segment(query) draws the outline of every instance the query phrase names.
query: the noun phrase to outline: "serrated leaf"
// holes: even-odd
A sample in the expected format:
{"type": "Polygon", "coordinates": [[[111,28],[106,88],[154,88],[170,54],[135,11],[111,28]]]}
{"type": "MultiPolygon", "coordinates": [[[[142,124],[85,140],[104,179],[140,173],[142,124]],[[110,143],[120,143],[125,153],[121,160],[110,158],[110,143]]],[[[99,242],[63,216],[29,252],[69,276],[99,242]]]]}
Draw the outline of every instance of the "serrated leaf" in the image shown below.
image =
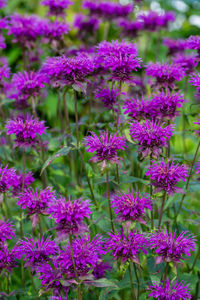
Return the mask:
{"type": "Polygon", "coordinates": [[[90,281],[85,281],[86,284],[91,285],[97,287],[112,287],[118,289],[118,286],[112,281],[105,278],[103,278],[99,279],[90,281]]]}
{"type": "Polygon", "coordinates": [[[57,158],[63,156],[67,155],[72,149],[73,148],[69,147],[66,146],[64,147],[59,150],[52,156],[47,159],[42,168],[40,175],[41,175],[46,168],[57,158]]]}

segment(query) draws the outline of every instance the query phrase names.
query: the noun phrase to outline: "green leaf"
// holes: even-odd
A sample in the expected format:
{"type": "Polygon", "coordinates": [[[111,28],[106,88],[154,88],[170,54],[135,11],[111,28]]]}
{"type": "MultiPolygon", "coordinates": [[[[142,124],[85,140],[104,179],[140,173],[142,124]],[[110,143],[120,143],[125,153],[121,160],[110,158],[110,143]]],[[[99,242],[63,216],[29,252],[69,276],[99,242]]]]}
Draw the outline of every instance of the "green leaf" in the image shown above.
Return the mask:
{"type": "Polygon", "coordinates": [[[69,147],[66,146],[64,147],[59,150],[52,156],[47,159],[42,168],[40,175],[43,173],[43,172],[52,162],[53,161],[57,158],[59,158],[59,157],[67,155],[71,150],[73,148],[69,147]]]}
{"type": "Polygon", "coordinates": [[[118,286],[112,281],[105,278],[103,278],[99,279],[85,282],[86,283],[93,286],[98,287],[112,287],[118,289],[118,286]]]}

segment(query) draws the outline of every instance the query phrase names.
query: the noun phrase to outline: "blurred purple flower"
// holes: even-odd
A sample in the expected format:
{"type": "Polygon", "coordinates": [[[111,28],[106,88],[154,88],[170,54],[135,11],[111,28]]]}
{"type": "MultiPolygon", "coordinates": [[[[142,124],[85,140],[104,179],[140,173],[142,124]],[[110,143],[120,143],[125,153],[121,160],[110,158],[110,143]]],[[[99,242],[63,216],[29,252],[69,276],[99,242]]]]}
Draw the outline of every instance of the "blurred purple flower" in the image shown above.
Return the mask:
{"type": "Polygon", "coordinates": [[[189,81],[187,82],[192,83],[190,84],[194,86],[198,89],[196,90],[200,92],[200,73],[193,73],[190,77],[189,81]]]}
{"type": "Polygon", "coordinates": [[[1,221],[0,219],[0,250],[2,246],[2,243],[3,245],[6,241],[7,240],[11,240],[9,239],[15,238],[15,232],[14,234],[15,229],[13,228],[13,224],[11,222],[7,221],[6,222],[3,218],[1,221]]]}
{"type": "Polygon", "coordinates": [[[192,54],[176,54],[176,56],[172,58],[173,62],[176,64],[181,66],[187,75],[193,72],[199,61],[199,59],[196,55],[192,54]]]}
{"type": "Polygon", "coordinates": [[[164,157],[160,162],[153,161],[152,165],[148,167],[148,170],[145,175],[150,177],[150,178],[152,185],[156,187],[156,188],[155,192],[164,191],[168,194],[172,195],[176,192],[183,192],[183,190],[175,185],[181,180],[185,182],[187,177],[189,176],[188,173],[188,167],[187,167],[183,165],[177,164],[176,165],[174,161],[167,160],[165,163],[164,157]]]}
{"type": "Polygon", "coordinates": [[[133,38],[137,37],[138,33],[139,32],[143,29],[143,25],[142,22],[137,20],[133,21],[128,20],[124,18],[118,20],[117,25],[119,27],[122,29],[122,35],[123,37],[126,36],[133,38]]]}
{"type": "Polygon", "coordinates": [[[0,8],[2,8],[6,6],[7,4],[7,0],[0,0],[0,8]]]}
{"type": "Polygon", "coordinates": [[[150,155],[152,157],[158,158],[162,152],[162,147],[166,147],[167,145],[167,141],[165,140],[169,139],[172,135],[173,129],[172,125],[169,125],[165,127],[162,126],[166,123],[161,123],[158,121],[154,121],[146,120],[142,123],[141,123],[137,121],[132,122],[130,126],[130,136],[131,134],[133,140],[138,142],[139,147],[138,151],[141,156],[142,159],[150,155]]]}
{"type": "MultiPolygon", "coordinates": [[[[14,196],[18,195],[22,190],[23,184],[23,174],[19,172],[16,173],[15,181],[13,183],[12,188],[13,186],[13,191],[12,191],[14,196]]],[[[24,188],[26,188],[34,182],[35,180],[32,173],[30,172],[24,174],[24,188]]]]}
{"type": "Polygon", "coordinates": [[[118,89],[113,87],[110,88],[107,84],[107,86],[100,87],[100,88],[96,90],[94,98],[101,101],[103,104],[104,102],[104,107],[108,108],[109,109],[114,109],[114,107],[117,103],[118,97],[120,93],[118,89]]]}
{"type": "MultiPolygon", "coordinates": [[[[94,270],[97,264],[101,259],[101,255],[105,254],[105,251],[103,249],[103,242],[101,237],[97,235],[91,241],[89,235],[81,237],[80,237],[72,241],[72,245],[75,263],[78,276],[82,276],[80,277],[86,276],[94,270]]],[[[65,273],[68,277],[75,277],[74,270],[71,253],[70,245],[69,242],[63,251],[62,250],[58,258],[58,262],[61,268],[63,268],[65,273]]]]}
{"type": "Polygon", "coordinates": [[[55,229],[57,230],[60,239],[65,238],[70,234],[77,234],[77,235],[83,232],[83,231],[87,231],[87,227],[83,222],[84,218],[89,218],[90,214],[92,213],[90,209],[90,201],[88,200],[77,199],[72,201],[70,197],[70,195],[68,200],[67,202],[65,198],[60,198],[51,202],[48,211],[51,216],[55,221],[57,225],[55,229]]]}
{"type": "Polygon", "coordinates": [[[164,261],[165,262],[170,262],[179,263],[184,259],[183,255],[190,256],[190,251],[194,251],[195,249],[195,243],[196,239],[190,234],[187,231],[183,231],[177,238],[176,235],[176,230],[173,234],[172,229],[171,229],[169,233],[166,228],[163,230],[158,230],[150,234],[149,241],[150,248],[154,251],[157,256],[156,259],[156,264],[158,264],[164,261]]]}
{"type": "Polygon", "coordinates": [[[46,240],[45,241],[44,236],[40,237],[39,235],[38,241],[34,241],[33,237],[30,237],[29,239],[25,237],[24,240],[20,240],[18,243],[18,251],[19,257],[23,257],[24,255],[24,260],[26,260],[25,267],[30,266],[34,269],[44,263],[50,261],[52,256],[54,256],[59,253],[59,248],[55,243],[53,240],[52,242],[48,236],[46,240]]]}
{"type": "Polygon", "coordinates": [[[98,18],[94,17],[86,16],[82,14],[77,14],[74,21],[74,27],[75,27],[79,29],[78,34],[78,36],[80,39],[87,40],[87,43],[90,36],[94,37],[95,36],[100,24],[100,20],[98,18]]]}
{"type": "Polygon", "coordinates": [[[69,5],[72,5],[73,3],[73,1],[69,0],[42,0],[41,3],[42,5],[47,6],[49,7],[48,16],[65,17],[66,13],[65,14],[65,9],[67,9],[69,5]]]}
{"type": "Polygon", "coordinates": [[[2,167],[4,166],[0,164],[0,193],[5,193],[12,187],[14,182],[15,182],[16,176],[16,170],[12,168],[8,168],[8,166],[2,167]]]}
{"type": "Polygon", "coordinates": [[[182,281],[179,283],[178,281],[174,282],[170,282],[170,281],[168,278],[164,285],[164,283],[163,282],[159,284],[160,283],[153,282],[153,285],[149,286],[148,289],[150,292],[151,293],[147,296],[150,298],[151,297],[155,298],[159,300],[184,300],[191,299],[190,290],[189,286],[184,282],[182,281]]]}
{"type": "Polygon", "coordinates": [[[93,274],[96,279],[99,279],[105,277],[105,275],[106,271],[110,270],[109,271],[113,268],[110,265],[105,263],[101,261],[102,262],[97,263],[97,264],[93,270],[93,274]]]}
{"type": "Polygon", "coordinates": [[[37,135],[40,135],[45,134],[46,127],[44,125],[44,121],[39,121],[38,118],[33,119],[33,116],[27,115],[25,116],[18,116],[14,119],[12,120],[8,120],[5,127],[7,128],[7,135],[11,135],[14,134],[16,135],[15,144],[16,147],[29,147],[38,144],[38,140],[37,135]]]}
{"type": "Polygon", "coordinates": [[[117,216],[117,220],[121,222],[126,221],[133,221],[142,223],[146,223],[144,219],[145,215],[145,209],[153,210],[152,209],[152,203],[150,197],[146,194],[142,195],[141,196],[139,191],[134,196],[133,191],[128,190],[128,193],[122,192],[123,193],[120,192],[112,197],[112,207],[115,208],[115,213],[117,216]]]}
{"type": "Polygon", "coordinates": [[[200,36],[190,36],[187,40],[187,47],[190,49],[198,50],[197,51],[200,57],[200,36]]]}
{"type": "Polygon", "coordinates": [[[183,39],[177,39],[163,38],[163,44],[167,46],[168,48],[168,55],[173,55],[179,52],[183,52],[187,47],[187,44],[185,40],[183,39]]]}
{"type": "Polygon", "coordinates": [[[185,75],[185,73],[181,66],[174,64],[162,63],[162,64],[158,62],[155,63],[149,63],[146,68],[146,72],[147,76],[155,77],[157,81],[156,83],[159,87],[163,87],[167,88],[168,87],[172,89],[175,87],[175,81],[180,81],[185,75]]]}
{"type": "MultiPolygon", "coordinates": [[[[10,69],[8,65],[7,59],[5,57],[1,57],[0,60],[0,81],[3,81],[3,79],[11,77],[10,76],[10,69]]],[[[2,82],[1,83],[2,85],[2,82]]]]}
{"type": "Polygon", "coordinates": [[[167,90],[163,90],[152,96],[152,102],[151,100],[152,105],[157,111],[156,117],[160,118],[162,120],[166,119],[167,120],[172,120],[177,116],[179,115],[179,111],[178,113],[177,109],[182,107],[182,104],[185,100],[183,95],[178,92],[170,92],[170,90],[168,88],[167,90]]]}
{"type": "Polygon", "coordinates": [[[15,247],[11,250],[10,251],[7,247],[7,245],[2,245],[2,247],[0,247],[0,274],[4,269],[8,271],[8,272],[12,272],[12,269],[15,267],[17,267],[16,259],[19,258],[18,254],[17,250],[18,252],[17,246],[13,246],[15,247]]]}
{"type": "Polygon", "coordinates": [[[142,14],[138,16],[138,20],[142,21],[143,29],[149,31],[153,31],[160,30],[163,26],[163,28],[167,28],[169,24],[169,22],[171,22],[175,21],[175,17],[174,12],[169,11],[162,14],[160,14],[154,11],[150,11],[146,14],[142,14]]]}
{"type": "Polygon", "coordinates": [[[108,130],[102,133],[101,132],[99,137],[93,132],[91,132],[91,136],[85,137],[84,142],[83,142],[86,148],[88,148],[86,152],[96,152],[96,154],[90,160],[95,163],[96,162],[102,162],[102,168],[103,170],[106,166],[107,162],[109,162],[119,164],[119,160],[121,159],[117,154],[118,149],[119,150],[123,150],[124,152],[126,145],[126,140],[125,136],[118,137],[116,132],[114,135],[110,134],[109,134],[108,130]]]}
{"type": "Polygon", "coordinates": [[[107,70],[111,69],[112,72],[111,75],[112,80],[126,82],[132,81],[133,78],[132,73],[133,71],[137,71],[138,68],[141,68],[140,64],[142,60],[136,56],[138,55],[136,45],[133,43],[122,41],[115,40],[111,42],[103,41],[97,46],[97,60],[104,69],[107,70]]]}
{"type": "Polygon", "coordinates": [[[106,247],[108,252],[111,252],[115,260],[122,259],[122,263],[126,262],[126,261],[130,260],[138,264],[140,264],[139,259],[139,252],[141,251],[145,254],[147,254],[146,248],[148,247],[148,242],[143,233],[138,232],[135,230],[131,230],[128,235],[127,238],[125,235],[123,229],[121,233],[118,232],[114,233],[108,233],[109,237],[109,238],[106,243],[105,247],[106,247]]]}
{"type": "Polygon", "coordinates": [[[47,20],[47,21],[43,23],[42,32],[43,30],[43,36],[48,39],[47,43],[48,43],[50,39],[50,41],[54,40],[58,40],[63,39],[63,35],[68,33],[69,31],[69,27],[68,23],[61,22],[57,20],[53,21],[47,20]]]}

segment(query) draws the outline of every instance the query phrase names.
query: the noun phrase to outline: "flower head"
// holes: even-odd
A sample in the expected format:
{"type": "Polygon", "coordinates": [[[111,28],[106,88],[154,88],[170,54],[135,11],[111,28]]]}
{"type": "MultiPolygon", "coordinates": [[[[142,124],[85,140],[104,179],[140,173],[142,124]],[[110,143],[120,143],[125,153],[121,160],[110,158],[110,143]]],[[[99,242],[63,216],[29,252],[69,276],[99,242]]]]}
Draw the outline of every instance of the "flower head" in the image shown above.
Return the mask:
{"type": "Polygon", "coordinates": [[[37,135],[41,135],[46,132],[45,131],[46,127],[44,125],[44,121],[39,121],[38,118],[33,118],[33,116],[28,115],[24,116],[18,116],[14,119],[13,120],[9,119],[5,127],[7,128],[7,135],[10,135],[15,134],[16,136],[15,142],[17,147],[28,147],[36,145],[38,141],[37,135]]]}
{"type": "MultiPolygon", "coordinates": [[[[76,268],[78,276],[85,276],[93,270],[96,266],[99,261],[100,263],[101,255],[105,253],[103,249],[103,242],[101,237],[99,236],[95,236],[91,241],[89,235],[81,237],[80,237],[75,240],[72,241],[72,245],[75,263],[76,268]]],[[[70,246],[69,242],[63,251],[62,250],[58,258],[58,262],[61,268],[63,268],[68,277],[75,277],[74,269],[72,259],[70,246]]]]}
{"type": "Polygon", "coordinates": [[[141,195],[140,196],[140,192],[137,192],[135,196],[132,191],[127,192],[129,193],[121,192],[123,193],[120,192],[112,197],[112,207],[115,208],[115,213],[117,216],[117,220],[122,221],[137,221],[141,223],[145,223],[144,219],[145,215],[145,209],[153,210],[152,209],[152,203],[150,198],[147,194],[141,195]]]}
{"type": "Polygon", "coordinates": [[[33,71],[27,72],[26,71],[22,73],[18,73],[13,76],[12,83],[13,85],[20,94],[29,97],[36,97],[40,94],[40,90],[46,86],[43,84],[47,82],[47,78],[42,73],[33,71]]]}
{"type": "Polygon", "coordinates": [[[137,37],[139,30],[140,32],[143,28],[143,25],[141,21],[138,20],[132,21],[122,18],[124,19],[119,19],[118,23],[117,21],[117,26],[119,26],[122,30],[122,36],[127,36],[133,38],[137,37]]]}
{"type": "Polygon", "coordinates": [[[166,139],[170,139],[172,135],[173,127],[170,125],[163,127],[164,123],[161,124],[160,122],[156,121],[145,120],[143,123],[136,121],[132,122],[130,128],[130,133],[134,141],[137,140],[139,145],[138,153],[142,155],[142,159],[150,155],[153,157],[158,158],[160,155],[162,151],[162,147],[166,147],[167,145],[166,139]]]}
{"type": "Polygon", "coordinates": [[[108,131],[108,130],[100,134],[100,138],[93,132],[91,132],[91,136],[85,137],[84,141],[84,145],[88,148],[87,151],[94,152],[96,152],[95,156],[91,158],[92,163],[93,162],[102,162],[102,168],[104,168],[105,167],[107,162],[109,162],[119,164],[119,160],[121,159],[117,154],[118,149],[119,150],[125,150],[126,145],[125,142],[125,138],[124,136],[118,137],[116,132],[113,136],[111,132],[110,136],[108,131]]]}
{"type": "Polygon", "coordinates": [[[67,9],[69,5],[71,5],[74,3],[70,0],[42,0],[41,3],[42,5],[47,6],[48,6],[49,10],[47,15],[50,16],[65,17],[66,13],[65,14],[65,9],[67,9]]]}
{"type": "Polygon", "coordinates": [[[43,235],[42,237],[39,236],[38,240],[34,241],[33,237],[29,238],[29,239],[25,237],[24,239],[19,241],[18,244],[18,252],[20,257],[24,256],[24,258],[26,262],[25,266],[30,266],[34,268],[41,265],[41,264],[51,260],[51,256],[55,256],[59,251],[59,247],[56,245],[54,241],[51,241],[49,237],[45,240],[43,235]]]}
{"type": "Polygon", "coordinates": [[[181,66],[187,75],[193,72],[199,61],[199,59],[196,55],[192,54],[182,54],[178,53],[180,54],[176,54],[176,56],[172,58],[173,62],[176,64],[181,66]]]}
{"type": "MultiPolygon", "coordinates": [[[[6,78],[9,78],[10,76],[10,69],[8,65],[7,59],[5,57],[1,57],[0,60],[0,81],[2,81],[6,78]]],[[[2,82],[1,83],[2,85],[2,82]]]]}
{"type": "Polygon", "coordinates": [[[163,119],[170,120],[174,119],[175,117],[179,115],[177,109],[182,107],[182,103],[186,100],[184,100],[184,96],[178,92],[170,92],[169,88],[167,91],[162,90],[156,94],[153,95],[152,100],[151,102],[153,107],[156,108],[157,113],[157,117],[163,120],[163,119]]]}
{"type": "Polygon", "coordinates": [[[155,63],[150,63],[148,64],[146,69],[146,73],[148,76],[155,77],[157,81],[156,84],[160,87],[165,87],[174,88],[175,84],[175,81],[180,81],[185,75],[185,73],[182,67],[173,63],[174,64],[161,63],[157,62],[155,63]]]}
{"type": "Polygon", "coordinates": [[[24,192],[20,193],[18,196],[18,200],[17,205],[20,205],[22,209],[27,209],[28,211],[28,215],[39,214],[48,214],[48,208],[51,202],[55,201],[55,192],[49,187],[48,187],[43,190],[37,191],[37,189],[29,188],[25,189],[24,192]]]}
{"type": "Polygon", "coordinates": [[[57,224],[56,229],[58,232],[60,238],[65,237],[70,234],[79,234],[83,231],[88,229],[87,228],[83,223],[84,218],[89,218],[90,214],[92,213],[90,209],[90,201],[88,200],[77,199],[72,201],[70,197],[70,195],[68,201],[65,200],[67,199],[62,198],[52,201],[48,211],[51,215],[51,218],[53,218],[57,224]]]}
{"type": "Polygon", "coordinates": [[[75,18],[74,25],[74,27],[78,28],[78,37],[83,40],[87,40],[87,43],[90,37],[94,36],[99,27],[100,23],[100,21],[98,18],[94,17],[86,16],[82,14],[77,14],[75,18]]]}
{"type": "Polygon", "coordinates": [[[115,260],[122,259],[122,263],[127,262],[125,261],[130,260],[134,262],[139,264],[139,260],[138,255],[141,250],[144,254],[148,254],[147,253],[146,249],[148,245],[148,241],[147,240],[142,233],[140,233],[136,231],[131,230],[126,238],[123,229],[121,233],[118,232],[114,233],[109,233],[109,239],[107,240],[106,247],[108,252],[111,252],[114,257],[115,260]]]}
{"type": "Polygon", "coordinates": [[[43,29],[42,27],[43,35],[43,36],[47,38],[51,41],[52,40],[59,40],[63,39],[63,35],[68,33],[69,31],[69,26],[67,23],[61,22],[57,20],[53,21],[47,20],[47,21],[43,23],[43,29]]]}
{"type": "Polygon", "coordinates": [[[169,22],[173,22],[175,20],[175,16],[173,12],[165,12],[164,14],[160,14],[154,11],[150,11],[146,14],[143,14],[139,15],[138,19],[142,22],[143,28],[144,29],[148,31],[154,31],[159,30],[163,27],[165,28],[168,26],[169,22]]]}
{"type": "Polygon", "coordinates": [[[104,106],[109,109],[114,109],[114,107],[117,103],[117,101],[119,94],[120,94],[118,89],[113,87],[112,88],[108,88],[110,87],[108,86],[104,87],[100,87],[96,92],[95,95],[95,99],[97,99],[104,103],[104,106]]]}
{"type": "Polygon", "coordinates": [[[32,173],[30,172],[26,173],[23,177],[23,174],[19,172],[17,174],[16,172],[15,181],[13,183],[12,188],[13,186],[13,191],[12,191],[15,196],[19,194],[22,190],[22,187],[27,188],[30,184],[34,182],[35,179],[34,178],[32,173]]]}
{"type": "Polygon", "coordinates": [[[17,257],[18,259],[19,257],[17,253],[17,249],[18,250],[16,246],[11,250],[10,250],[6,247],[8,246],[4,244],[0,249],[0,274],[4,269],[7,270],[9,272],[11,272],[13,268],[17,266],[16,261],[17,257]]]}
{"type": "Polygon", "coordinates": [[[176,39],[164,38],[163,40],[163,44],[167,46],[168,48],[168,55],[174,55],[175,53],[182,52],[187,48],[187,44],[185,40],[183,39],[176,39]]]}
{"type": "Polygon", "coordinates": [[[105,263],[102,261],[100,261],[95,267],[93,271],[93,274],[96,279],[99,279],[105,277],[106,270],[107,271],[112,269],[112,268],[109,264],[105,263]]]}
{"type": "Polygon", "coordinates": [[[164,159],[163,158],[162,160],[158,162],[154,161],[152,165],[148,167],[148,170],[145,175],[150,177],[153,186],[157,187],[156,188],[155,192],[164,191],[168,192],[166,193],[168,194],[172,194],[175,192],[184,192],[179,188],[175,185],[181,180],[185,181],[188,176],[188,169],[187,167],[183,165],[177,164],[176,165],[174,161],[167,160],[166,163],[164,159]]]}
{"type": "Polygon", "coordinates": [[[12,187],[14,182],[15,182],[16,176],[16,170],[12,168],[8,168],[7,166],[3,167],[0,163],[0,193],[5,193],[12,187]]]}
{"type": "Polygon", "coordinates": [[[193,49],[198,51],[199,56],[200,54],[200,36],[190,36],[187,41],[187,45],[189,49],[193,49]]]}
{"type": "Polygon", "coordinates": [[[151,293],[147,296],[150,298],[151,297],[155,298],[159,300],[186,300],[191,299],[191,296],[189,292],[190,289],[188,285],[182,281],[179,283],[178,281],[174,282],[170,282],[170,281],[168,278],[164,285],[164,283],[159,283],[153,282],[153,285],[149,286],[148,289],[150,292],[151,293]]]}
{"type": "Polygon", "coordinates": [[[0,220],[0,249],[3,243],[4,244],[7,241],[5,240],[9,240],[15,237],[14,228],[13,229],[13,224],[8,221],[6,221],[4,219],[0,220]]]}
{"type": "Polygon", "coordinates": [[[140,64],[141,60],[137,56],[137,49],[135,43],[129,43],[124,41],[120,42],[116,40],[111,42],[104,41],[99,44],[97,48],[97,59],[105,70],[111,69],[111,77],[113,80],[125,82],[123,81],[131,81],[133,77],[132,72],[138,70],[136,69],[141,68],[140,64]]]}
{"type": "Polygon", "coordinates": [[[150,234],[149,243],[150,246],[157,256],[156,261],[156,263],[161,263],[162,261],[179,263],[180,261],[184,259],[184,255],[189,256],[190,256],[190,251],[194,251],[195,249],[195,239],[192,235],[187,232],[183,232],[178,236],[176,236],[176,230],[173,234],[172,229],[171,229],[169,233],[166,228],[163,230],[158,230],[150,234]]]}
{"type": "Polygon", "coordinates": [[[190,77],[189,81],[191,84],[192,85],[196,87],[198,89],[196,90],[200,92],[200,73],[193,73],[190,77]]]}

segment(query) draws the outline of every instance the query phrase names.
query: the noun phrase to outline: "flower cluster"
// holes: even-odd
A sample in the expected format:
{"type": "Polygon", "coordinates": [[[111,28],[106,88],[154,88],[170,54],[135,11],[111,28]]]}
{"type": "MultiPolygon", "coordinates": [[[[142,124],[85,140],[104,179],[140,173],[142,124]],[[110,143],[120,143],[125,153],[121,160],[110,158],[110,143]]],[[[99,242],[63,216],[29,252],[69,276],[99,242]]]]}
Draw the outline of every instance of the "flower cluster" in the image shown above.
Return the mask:
{"type": "Polygon", "coordinates": [[[172,58],[173,62],[176,64],[181,66],[187,75],[193,72],[199,61],[199,59],[196,55],[192,54],[182,54],[178,53],[180,54],[176,54],[176,56],[172,58]]]}
{"type": "Polygon", "coordinates": [[[12,168],[8,168],[7,166],[3,167],[4,166],[0,164],[0,193],[6,193],[13,185],[16,179],[16,170],[12,168]]]}
{"type": "Polygon", "coordinates": [[[67,9],[69,5],[73,4],[74,3],[70,0],[42,0],[41,3],[42,5],[47,6],[48,6],[49,10],[47,15],[50,16],[65,17],[65,9],[67,9]]]}
{"type": "Polygon", "coordinates": [[[95,99],[97,99],[101,101],[104,105],[106,108],[110,109],[114,109],[115,105],[117,104],[117,100],[120,93],[118,89],[116,88],[109,88],[109,86],[105,86],[107,87],[102,87],[97,90],[95,94],[95,99]]]}
{"type": "Polygon", "coordinates": [[[2,243],[3,244],[8,240],[9,240],[16,236],[15,235],[14,231],[13,224],[9,222],[4,220],[5,219],[0,220],[0,248],[2,247],[2,243]]]}
{"type": "Polygon", "coordinates": [[[183,52],[187,47],[187,44],[185,40],[183,39],[174,39],[166,38],[166,36],[163,40],[163,44],[167,46],[168,48],[168,55],[173,55],[177,53],[183,52]]]}
{"type": "Polygon", "coordinates": [[[170,11],[163,14],[158,14],[158,13],[154,11],[150,11],[146,14],[142,14],[137,18],[142,21],[142,25],[144,30],[151,31],[155,31],[161,29],[163,26],[164,28],[168,26],[169,22],[173,22],[175,20],[175,16],[173,12],[170,12],[170,11]]]}

